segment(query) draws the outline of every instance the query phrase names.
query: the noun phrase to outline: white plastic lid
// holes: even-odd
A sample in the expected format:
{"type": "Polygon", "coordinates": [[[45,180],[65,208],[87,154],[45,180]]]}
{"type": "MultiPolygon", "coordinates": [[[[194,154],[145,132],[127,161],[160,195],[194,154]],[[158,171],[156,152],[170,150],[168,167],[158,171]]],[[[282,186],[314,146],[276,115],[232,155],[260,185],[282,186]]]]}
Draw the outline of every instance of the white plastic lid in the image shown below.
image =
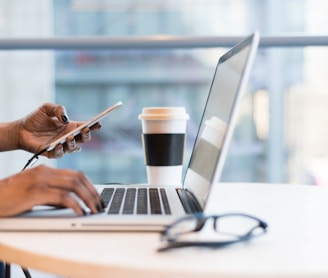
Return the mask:
{"type": "Polygon", "coordinates": [[[141,120],[170,120],[174,119],[183,120],[188,120],[189,116],[186,112],[185,108],[183,107],[145,107],[147,108],[143,108],[142,113],[137,117],[141,120]]]}
{"type": "Polygon", "coordinates": [[[218,118],[214,116],[209,120],[206,120],[205,122],[206,126],[210,127],[212,129],[221,134],[224,134],[226,130],[227,126],[227,124],[225,122],[218,118]]]}

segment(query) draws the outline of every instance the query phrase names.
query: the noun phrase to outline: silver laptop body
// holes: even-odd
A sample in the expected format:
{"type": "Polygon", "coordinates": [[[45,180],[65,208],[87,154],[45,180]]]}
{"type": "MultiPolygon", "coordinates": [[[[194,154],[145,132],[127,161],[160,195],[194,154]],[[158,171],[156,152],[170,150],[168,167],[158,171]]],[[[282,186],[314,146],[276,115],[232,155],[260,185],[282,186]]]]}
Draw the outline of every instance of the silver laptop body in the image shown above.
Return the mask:
{"type": "Polygon", "coordinates": [[[163,186],[153,187],[149,185],[95,185],[107,206],[105,212],[100,214],[78,217],[69,209],[55,209],[51,207],[39,206],[29,212],[14,217],[0,218],[0,230],[21,231],[136,231],[161,231],[165,225],[184,215],[206,210],[206,203],[211,189],[218,181],[221,175],[236,121],[238,106],[247,85],[251,69],[259,43],[259,36],[256,32],[246,38],[220,57],[217,65],[200,125],[182,187],[163,186]]]}

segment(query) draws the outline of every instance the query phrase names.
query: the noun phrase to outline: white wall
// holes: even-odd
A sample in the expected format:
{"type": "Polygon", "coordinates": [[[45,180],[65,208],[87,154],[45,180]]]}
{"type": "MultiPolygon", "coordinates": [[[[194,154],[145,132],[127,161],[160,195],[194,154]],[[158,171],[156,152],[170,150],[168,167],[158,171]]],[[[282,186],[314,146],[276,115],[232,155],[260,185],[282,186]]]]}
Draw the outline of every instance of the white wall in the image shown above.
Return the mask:
{"type": "MultiPolygon", "coordinates": [[[[47,51],[18,51],[0,51],[0,121],[10,121],[22,117],[36,108],[45,101],[53,101],[53,95],[54,72],[53,63],[53,52],[47,51]]],[[[0,37],[5,38],[11,38],[18,37],[22,38],[43,37],[47,37],[52,35],[52,2],[43,0],[8,0],[4,1],[0,1],[0,37]],[[24,16],[24,20],[20,19],[24,16]]],[[[21,170],[27,159],[32,155],[22,151],[16,151],[12,152],[0,153],[0,178],[4,177],[21,170]]]]}

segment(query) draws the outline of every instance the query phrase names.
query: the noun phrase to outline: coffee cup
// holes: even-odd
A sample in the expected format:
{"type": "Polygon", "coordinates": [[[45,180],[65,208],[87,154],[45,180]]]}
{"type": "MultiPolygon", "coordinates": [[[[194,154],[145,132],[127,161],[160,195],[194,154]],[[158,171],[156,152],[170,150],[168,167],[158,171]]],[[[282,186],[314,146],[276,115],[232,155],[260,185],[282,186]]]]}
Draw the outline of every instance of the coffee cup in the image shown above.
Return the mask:
{"type": "Polygon", "coordinates": [[[189,117],[184,107],[145,107],[139,116],[142,126],[142,140],[147,176],[148,183],[152,185],[166,185],[179,186],[182,182],[183,163],[186,139],[186,128],[189,117]]]}

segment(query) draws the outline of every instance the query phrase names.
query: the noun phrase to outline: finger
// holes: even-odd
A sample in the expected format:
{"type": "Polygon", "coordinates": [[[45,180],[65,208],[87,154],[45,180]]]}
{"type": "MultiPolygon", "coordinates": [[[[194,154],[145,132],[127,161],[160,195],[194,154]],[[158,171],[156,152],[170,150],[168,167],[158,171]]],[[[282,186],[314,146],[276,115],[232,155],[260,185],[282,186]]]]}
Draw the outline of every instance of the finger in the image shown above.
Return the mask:
{"type": "Polygon", "coordinates": [[[97,213],[102,211],[102,205],[100,197],[93,185],[83,173],[69,170],[65,169],[60,169],[58,172],[53,178],[51,182],[51,187],[59,188],[63,190],[69,191],[75,193],[78,198],[80,198],[91,211],[93,213],[97,213]]]}
{"type": "Polygon", "coordinates": [[[58,105],[51,103],[47,103],[43,105],[42,108],[49,117],[57,117],[57,119],[61,122],[66,124],[69,123],[69,119],[68,115],[64,106],[58,105]]]}
{"type": "Polygon", "coordinates": [[[69,137],[64,145],[63,144],[64,149],[64,153],[72,153],[81,151],[80,145],[79,147],[76,143],[76,141],[74,137],[70,137],[70,138],[69,137]],[[73,139],[69,139],[71,138],[73,138],[73,139]]]}
{"type": "MultiPolygon", "coordinates": [[[[90,129],[87,127],[85,127],[81,129],[75,137],[71,136],[67,137],[66,142],[69,146],[70,142],[72,145],[67,147],[68,150],[72,150],[75,149],[75,148],[72,141],[74,138],[76,142],[74,143],[78,143],[82,142],[82,143],[90,141],[91,137],[90,129]]],[[[75,129],[84,124],[86,122],[81,122],[74,121],[70,122],[70,125],[75,124],[75,129]]],[[[66,151],[66,148],[65,149],[66,151]]]]}
{"type": "Polygon", "coordinates": [[[76,145],[75,149],[69,150],[66,146],[66,149],[64,146],[64,153],[70,154],[73,153],[81,151],[81,147],[77,145],[76,145]]]}
{"type": "Polygon", "coordinates": [[[93,184],[88,178],[87,176],[82,173],[81,179],[82,179],[83,184],[87,187],[89,191],[94,197],[97,202],[97,205],[101,207],[101,208],[105,208],[102,200],[97,190],[93,184]]]}
{"type": "Polygon", "coordinates": [[[71,153],[75,151],[78,151],[76,150],[80,147],[77,146],[75,138],[73,136],[69,136],[66,140],[66,142],[64,146],[64,152],[71,153]]]}
{"type": "Polygon", "coordinates": [[[96,203],[97,208],[99,212],[101,212],[103,211],[105,207],[103,202],[98,192],[92,182],[91,182],[83,173],[81,177],[83,183],[87,188],[90,193],[93,197],[96,203]]]}
{"type": "Polygon", "coordinates": [[[86,127],[81,130],[80,134],[78,134],[75,138],[77,142],[87,143],[87,142],[91,141],[92,136],[91,133],[91,132],[99,130],[101,128],[101,124],[99,123],[100,122],[96,123],[90,127],[86,127]]]}
{"type": "Polygon", "coordinates": [[[82,142],[85,143],[90,141],[91,139],[91,132],[89,128],[85,128],[81,130],[81,137],[80,137],[82,142]]]}
{"type": "Polygon", "coordinates": [[[48,157],[49,159],[56,158],[61,158],[64,154],[64,148],[62,144],[59,144],[52,150],[44,153],[44,156],[48,157]]]}
{"type": "Polygon", "coordinates": [[[81,216],[87,214],[86,212],[75,198],[71,195],[69,191],[53,187],[48,187],[40,192],[42,193],[38,195],[38,199],[40,200],[40,205],[46,204],[50,204],[56,207],[64,208],[71,208],[76,214],[81,216]]]}
{"type": "Polygon", "coordinates": [[[63,106],[57,106],[55,109],[55,114],[58,120],[66,124],[68,124],[70,121],[65,107],[63,106]]]}
{"type": "Polygon", "coordinates": [[[92,131],[95,131],[101,129],[102,125],[101,126],[100,122],[98,122],[96,123],[90,127],[91,132],[92,131]]]}

